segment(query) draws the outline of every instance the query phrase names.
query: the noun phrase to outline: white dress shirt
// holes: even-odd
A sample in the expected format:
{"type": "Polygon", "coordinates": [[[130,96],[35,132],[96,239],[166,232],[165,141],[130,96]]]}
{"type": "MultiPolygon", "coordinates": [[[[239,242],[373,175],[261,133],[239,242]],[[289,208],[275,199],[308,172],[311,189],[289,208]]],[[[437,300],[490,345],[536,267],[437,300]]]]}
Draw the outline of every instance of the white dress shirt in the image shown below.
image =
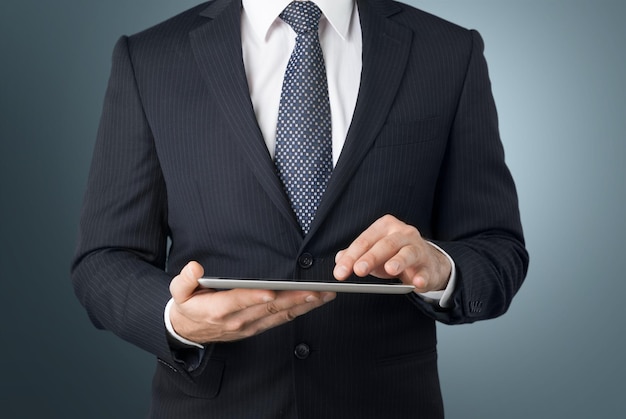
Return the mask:
{"type": "MultiPolygon", "coordinates": [[[[292,0],[242,0],[241,32],[243,59],[251,98],[257,120],[270,154],[273,159],[276,142],[276,128],[280,98],[285,70],[295,43],[296,34],[290,26],[281,20],[278,16],[292,0]]],[[[326,66],[332,125],[333,164],[336,165],[345,141],[355,108],[360,84],[362,61],[362,43],[361,28],[356,3],[352,0],[315,0],[316,5],[321,9],[322,15],[319,26],[319,35],[326,66]]],[[[448,306],[456,278],[455,265],[450,256],[437,246],[429,242],[447,257],[452,267],[451,277],[445,290],[419,294],[444,307],[448,306]]],[[[175,338],[189,345],[203,347],[176,334],[171,324],[169,312],[174,301],[170,300],[165,309],[165,321],[167,329],[175,338]]]]}
{"type": "MultiPolygon", "coordinates": [[[[274,157],[276,130],[280,97],[285,70],[295,43],[296,34],[289,25],[277,17],[292,0],[243,0],[241,31],[244,63],[251,97],[257,120],[271,156],[274,157]]],[[[352,0],[317,0],[316,3],[322,12],[319,28],[319,35],[326,66],[332,125],[333,161],[336,164],[343,146],[354,111],[360,84],[362,47],[361,30],[357,9],[352,0]]]]}

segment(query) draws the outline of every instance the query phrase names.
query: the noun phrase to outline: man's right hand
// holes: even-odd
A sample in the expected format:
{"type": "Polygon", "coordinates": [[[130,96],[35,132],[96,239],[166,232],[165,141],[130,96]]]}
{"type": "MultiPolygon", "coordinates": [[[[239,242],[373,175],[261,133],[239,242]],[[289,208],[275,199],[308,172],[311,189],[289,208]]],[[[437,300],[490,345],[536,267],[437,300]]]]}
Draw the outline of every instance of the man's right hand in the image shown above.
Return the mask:
{"type": "Polygon", "coordinates": [[[170,311],[170,320],[176,333],[188,340],[202,344],[214,342],[234,341],[249,337],[292,320],[334,299],[337,294],[328,292],[290,291],[278,291],[247,289],[235,289],[224,291],[200,288],[197,281],[205,274],[202,266],[196,262],[189,262],[171,282],[170,291],[174,302],[170,311]]]}

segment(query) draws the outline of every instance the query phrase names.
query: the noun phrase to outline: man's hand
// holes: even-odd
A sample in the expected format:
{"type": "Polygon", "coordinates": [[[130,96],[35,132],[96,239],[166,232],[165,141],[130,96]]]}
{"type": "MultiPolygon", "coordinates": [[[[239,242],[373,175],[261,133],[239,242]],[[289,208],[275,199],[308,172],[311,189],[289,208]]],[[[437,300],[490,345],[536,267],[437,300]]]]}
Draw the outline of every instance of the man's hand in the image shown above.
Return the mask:
{"type": "Polygon", "coordinates": [[[371,275],[384,279],[399,278],[403,283],[416,286],[414,291],[422,293],[430,291],[437,291],[445,289],[449,279],[451,270],[450,262],[443,253],[431,245],[422,238],[420,232],[414,227],[406,224],[391,215],[385,215],[376,221],[345,249],[337,253],[335,260],[336,264],[334,271],[335,278],[339,280],[345,280],[353,273],[360,277],[371,275]]]}
{"type": "Polygon", "coordinates": [[[170,319],[173,327],[177,334],[191,341],[203,344],[212,342],[237,340],[252,336],[287,322],[314,309],[335,298],[335,293],[296,291],[278,291],[246,289],[237,289],[222,291],[199,288],[197,280],[205,274],[202,266],[196,262],[191,262],[182,269],[180,274],[173,279],[170,285],[170,291],[174,301],[170,311],[170,319]]]}

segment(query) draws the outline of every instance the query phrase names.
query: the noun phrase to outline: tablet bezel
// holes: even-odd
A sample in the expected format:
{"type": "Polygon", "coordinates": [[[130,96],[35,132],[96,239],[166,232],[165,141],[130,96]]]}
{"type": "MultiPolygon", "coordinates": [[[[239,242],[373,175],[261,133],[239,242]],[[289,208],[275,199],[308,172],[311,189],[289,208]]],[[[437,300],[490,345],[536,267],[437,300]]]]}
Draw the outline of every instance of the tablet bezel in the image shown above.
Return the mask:
{"type": "Polygon", "coordinates": [[[363,293],[386,294],[406,294],[414,291],[414,286],[410,285],[398,284],[361,283],[347,282],[292,281],[288,280],[250,279],[219,278],[214,277],[203,277],[198,280],[199,284],[205,288],[218,289],[232,289],[243,288],[247,289],[288,290],[294,290],[322,292],[363,293]]]}

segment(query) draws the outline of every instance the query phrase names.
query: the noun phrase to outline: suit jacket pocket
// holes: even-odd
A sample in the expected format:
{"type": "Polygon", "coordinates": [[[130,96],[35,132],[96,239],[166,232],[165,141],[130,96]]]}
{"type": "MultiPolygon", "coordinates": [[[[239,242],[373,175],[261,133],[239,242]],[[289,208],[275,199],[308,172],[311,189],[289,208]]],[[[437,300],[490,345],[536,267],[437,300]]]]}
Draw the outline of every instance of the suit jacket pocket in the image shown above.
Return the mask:
{"type": "Polygon", "coordinates": [[[435,116],[415,121],[389,121],[384,125],[375,142],[375,147],[386,147],[404,145],[425,142],[434,140],[438,138],[438,129],[439,117],[435,116]]]}
{"type": "Polygon", "coordinates": [[[405,365],[430,363],[437,360],[437,355],[436,348],[433,347],[413,352],[390,354],[385,356],[381,356],[376,359],[376,364],[380,366],[391,366],[396,365],[403,366],[405,365]]]}
{"type": "Polygon", "coordinates": [[[223,360],[207,357],[198,368],[190,373],[186,373],[178,370],[173,366],[158,358],[158,365],[154,381],[155,391],[169,393],[170,397],[172,392],[182,392],[191,397],[200,398],[211,399],[216,397],[220,391],[225,365],[223,360]]]}

